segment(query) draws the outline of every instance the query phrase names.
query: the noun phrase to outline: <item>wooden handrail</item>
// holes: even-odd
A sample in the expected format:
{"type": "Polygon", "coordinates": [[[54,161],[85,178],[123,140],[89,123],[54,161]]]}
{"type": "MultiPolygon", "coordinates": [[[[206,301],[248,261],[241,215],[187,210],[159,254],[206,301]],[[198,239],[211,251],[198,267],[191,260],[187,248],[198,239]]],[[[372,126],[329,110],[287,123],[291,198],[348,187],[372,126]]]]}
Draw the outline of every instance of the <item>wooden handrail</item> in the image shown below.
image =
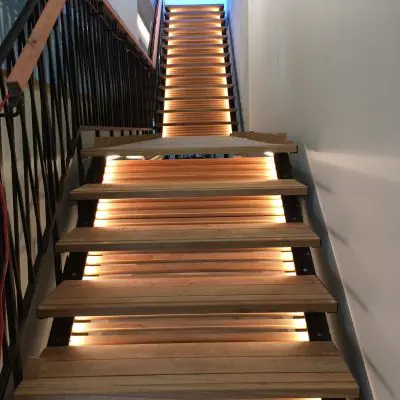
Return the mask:
{"type": "Polygon", "coordinates": [[[156,7],[155,14],[155,19],[153,23],[153,29],[152,33],[153,35],[151,43],[152,44],[151,55],[152,63],[155,68],[156,68],[157,64],[158,48],[160,36],[159,34],[160,30],[163,1],[159,0],[156,7]]]}
{"type": "MultiPolygon", "coordinates": [[[[29,38],[20,55],[7,80],[8,90],[11,96],[15,96],[21,93],[28,85],[29,80],[40,57],[55,24],[65,5],[68,0],[48,0],[48,1],[39,18],[29,38]]],[[[126,33],[128,41],[139,51],[151,69],[155,69],[156,65],[148,55],[142,48],[119,15],[114,9],[108,0],[103,0],[104,6],[107,12],[121,30],[126,33]]]]}
{"type": "Polygon", "coordinates": [[[56,22],[58,17],[63,9],[67,0],[49,0],[44,9],[18,59],[7,80],[8,89],[11,96],[17,95],[25,89],[36,65],[45,46],[49,36],[56,22]]]}

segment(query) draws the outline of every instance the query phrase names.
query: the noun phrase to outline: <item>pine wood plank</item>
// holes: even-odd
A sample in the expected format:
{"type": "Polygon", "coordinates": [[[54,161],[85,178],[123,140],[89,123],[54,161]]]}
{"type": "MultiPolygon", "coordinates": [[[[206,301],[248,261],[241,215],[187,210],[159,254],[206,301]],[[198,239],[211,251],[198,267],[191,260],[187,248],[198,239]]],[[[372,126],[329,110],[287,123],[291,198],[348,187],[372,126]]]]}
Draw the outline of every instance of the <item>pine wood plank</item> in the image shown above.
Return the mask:
{"type": "Polygon", "coordinates": [[[242,225],[232,232],[232,227],[212,227],[200,225],[188,232],[186,226],[181,227],[177,226],[158,227],[154,229],[150,227],[142,227],[139,233],[137,229],[127,227],[111,228],[76,228],[62,237],[56,246],[58,252],[74,252],[121,250],[135,251],[140,250],[146,250],[189,249],[236,248],[250,248],[278,246],[303,247],[318,247],[320,243],[319,237],[306,225],[301,223],[262,224],[242,225]],[[182,229],[187,230],[183,236],[182,229]]]}
{"type": "Polygon", "coordinates": [[[25,380],[18,389],[16,394],[17,398],[35,397],[40,398],[49,398],[57,396],[69,396],[100,395],[115,399],[119,396],[157,398],[173,397],[182,399],[201,398],[206,395],[213,399],[257,399],[295,396],[314,397],[333,397],[358,396],[359,390],[357,385],[334,345],[330,343],[320,342],[269,342],[238,343],[202,343],[109,345],[59,348],[47,348],[35,362],[36,375],[35,379],[25,380]]]}
{"type": "Polygon", "coordinates": [[[39,306],[38,313],[39,318],[54,317],[66,317],[83,315],[117,315],[182,314],[238,312],[337,312],[337,305],[316,276],[269,276],[229,277],[207,276],[202,278],[198,277],[124,279],[114,279],[90,281],[65,281],[52,292],[39,306]]]}
{"type": "Polygon", "coordinates": [[[8,89],[11,94],[15,95],[19,94],[28,86],[28,82],[41,55],[48,39],[55,24],[65,5],[66,0],[49,0],[42,11],[40,17],[36,23],[29,38],[22,51],[7,80],[8,89]]]}
{"type": "Polygon", "coordinates": [[[187,357],[275,357],[291,357],[336,356],[340,354],[332,342],[279,342],[269,343],[264,341],[256,343],[241,343],[229,342],[225,343],[191,344],[137,345],[115,346],[52,347],[47,347],[42,353],[40,357],[45,360],[60,361],[99,360],[134,359],[157,359],[178,357],[182,358],[187,357]]]}
{"type": "MultiPolygon", "coordinates": [[[[174,154],[197,154],[201,153],[206,154],[259,154],[265,152],[297,152],[297,145],[290,143],[269,143],[259,142],[247,139],[219,135],[207,136],[202,135],[194,137],[187,136],[183,137],[165,137],[140,143],[135,143],[105,148],[98,148],[86,149],[81,152],[84,157],[104,156],[116,154],[123,155],[135,155],[174,154]]],[[[186,129],[189,135],[194,126],[188,126],[186,129]]],[[[209,133],[212,134],[212,129],[209,133]]]]}
{"type": "Polygon", "coordinates": [[[307,195],[307,187],[294,180],[272,180],[261,182],[241,183],[237,183],[233,181],[227,182],[220,182],[216,184],[211,181],[207,182],[187,183],[183,185],[180,183],[160,184],[137,184],[133,185],[125,184],[87,184],[74,190],[70,194],[70,200],[77,200],[112,199],[138,198],[187,197],[216,196],[265,195],[307,195]]]}

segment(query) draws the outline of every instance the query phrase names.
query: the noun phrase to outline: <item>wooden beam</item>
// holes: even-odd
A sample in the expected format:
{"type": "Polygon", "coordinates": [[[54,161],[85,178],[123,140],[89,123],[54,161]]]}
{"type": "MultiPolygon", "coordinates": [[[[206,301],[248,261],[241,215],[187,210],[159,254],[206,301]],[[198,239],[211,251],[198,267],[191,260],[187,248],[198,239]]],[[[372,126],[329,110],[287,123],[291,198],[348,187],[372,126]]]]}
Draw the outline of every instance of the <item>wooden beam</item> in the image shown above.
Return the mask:
{"type": "Polygon", "coordinates": [[[7,80],[8,90],[11,95],[17,95],[25,89],[36,65],[42,53],[48,39],[55,24],[65,5],[67,0],[49,0],[46,5],[18,59],[7,80]]]}
{"type": "Polygon", "coordinates": [[[76,189],[71,192],[70,197],[73,200],[114,199],[148,198],[183,197],[201,197],[224,196],[277,195],[307,195],[307,187],[294,180],[288,179],[286,180],[275,180],[260,182],[251,182],[247,183],[230,181],[231,182],[182,182],[160,183],[112,184],[88,184],[76,189]]]}

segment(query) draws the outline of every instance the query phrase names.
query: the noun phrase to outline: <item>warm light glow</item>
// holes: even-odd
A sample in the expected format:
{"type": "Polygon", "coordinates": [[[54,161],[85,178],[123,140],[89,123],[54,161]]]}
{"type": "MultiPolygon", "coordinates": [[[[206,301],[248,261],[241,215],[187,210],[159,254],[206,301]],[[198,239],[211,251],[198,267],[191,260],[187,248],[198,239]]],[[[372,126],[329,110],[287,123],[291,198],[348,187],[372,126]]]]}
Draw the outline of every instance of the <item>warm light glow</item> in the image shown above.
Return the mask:
{"type": "Polygon", "coordinates": [[[281,260],[285,262],[288,262],[293,261],[293,256],[292,252],[281,252],[281,260]]]}
{"type": "MultiPolygon", "coordinates": [[[[82,333],[86,333],[90,324],[89,323],[75,322],[74,323],[72,329],[72,333],[75,334],[82,333]]],[[[76,337],[80,337],[82,336],[78,336],[76,337]]]]}
{"type": "Polygon", "coordinates": [[[285,216],[276,216],[274,219],[275,222],[280,223],[285,223],[286,221],[286,220],[285,216]]]}
{"type": "Polygon", "coordinates": [[[85,267],[84,274],[87,275],[97,275],[99,272],[97,266],[87,265],[85,267]]]}
{"type": "Polygon", "coordinates": [[[295,271],[295,266],[294,262],[285,262],[284,264],[284,268],[286,272],[291,272],[295,271]]]}
{"type": "Polygon", "coordinates": [[[94,223],[94,227],[105,227],[109,226],[109,224],[108,220],[103,220],[99,219],[99,220],[96,219],[94,223]]]}
{"type": "Polygon", "coordinates": [[[100,279],[96,276],[85,276],[81,279],[85,281],[97,280],[100,279]]]}
{"type": "Polygon", "coordinates": [[[96,219],[107,219],[109,217],[109,213],[105,211],[99,211],[99,209],[96,213],[96,219]]]}
{"type": "Polygon", "coordinates": [[[131,160],[145,160],[145,157],[144,156],[136,155],[132,155],[130,156],[126,156],[126,159],[131,160]]]}
{"type": "Polygon", "coordinates": [[[86,341],[87,336],[81,335],[72,335],[70,338],[69,346],[82,346],[86,344],[87,340],[86,341]]]}
{"type": "Polygon", "coordinates": [[[295,329],[307,329],[306,320],[303,318],[296,318],[292,321],[294,321],[295,329]]]}
{"type": "Polygon", "coordinates": [[[307,331],[303,331],[305,332],[297,332],[295,333],[296,337],[297,342],[298,341],[302,341],[304,342],[309,341],[309,335],[307,331]]]}
{"type": "Polygon", "coordinates": [[[265,156],[269,157],[273,157],[274,155],[274,153],[272,152],[265,152],[265,154],[264,152],[265,156]]]}
{"type": "Polygon", "coordinates": [[[102,260],[102,256],[90,255],[88,255],[86,260],[86,264],[89,265],[97,265],[101,264],[102,260]]]}
{"type": "Polygon", "coordinates": [[[115,160],[121,157],[119,156],[121,155],[116,155],[117,154],[113,155],[110,155],[106,157],[107,162],[110,161],[115,160]]]}

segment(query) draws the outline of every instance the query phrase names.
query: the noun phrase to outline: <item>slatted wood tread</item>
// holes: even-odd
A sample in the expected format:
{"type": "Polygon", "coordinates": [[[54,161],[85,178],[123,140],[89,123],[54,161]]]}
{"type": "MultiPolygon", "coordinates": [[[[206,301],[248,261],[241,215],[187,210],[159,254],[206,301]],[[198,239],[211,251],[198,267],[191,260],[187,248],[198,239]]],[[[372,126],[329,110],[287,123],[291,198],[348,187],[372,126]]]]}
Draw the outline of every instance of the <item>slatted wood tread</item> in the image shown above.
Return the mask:
{"type": "Polygon", "coordinates": [[[231,55],[228,53],[186,53],[180,54],[174,53],[176,54],[163,54],[162,57],[166,59],[178,58],[227,58],[231,55]]]}
{"type": "MultiPolygon", "coordinates": [[[[166,86],[164,85],[160,86],[161,91],[162,90],[177,89],[185,90],[183,89],[197,89],[199,85],[200,84],[194,84],[188,83],[190,84],[184,83],[186,84],[172,85],[166,86]]],[[[202,89],[206,89],[225,88],[231,88],[234,86],[231,84],[220,84],[206,83],[202,85],[202,89]]]]}
{"type": "MultiPolygon", "coordinates": [[[[219,16],[216,18],[207,17],[203,17],[191,18],[187,19],[184,17],[180,19],[174,20],[167,19],[163,22],[167,25],[174,24],[194,24],[213,23],[211,24],[218,23],[223,24],[227,21],[223,18],[219,18],[221,17],[219,16]]],[[[207,25],[206,24],[207,28],[213,29],[215,27],[207,25]]]]}
{"type": "MultiPolygon", "coordinates": [[[[163,31],[170,32],[174,33],[174,39],[176,34],[176,33],[181,32],[188,35],[193,34],[200,36],[204,35],[208,35],[208,32],[203,29],[201,29],[198,27],[193,28],[187,27],[171,28],[163,27],[163,31]]],[[[206,26],[207,30],[214,31],[225,31],[226,27],[222,26],[214,27],[206,26]]]]}
{"type": "MultiPolygon", "coordinates": [[[[170,64],[161,64],[161,68],[176,68],[183,67],[188,70],[193,69],[200,67],[205,67],[204,63],[189,63],[191,64],[183,63],[172,63],[170,64]]],[[[228,62],[224,63],[214,62],[212,63],[207,63],[207,66],[223,67],[227,67],[231,65],[232,64],[228,62]]]]}
{"type": "Polygon", "coordinates": [[[304,311],[315,312],[337,312],[337,304],[321,283],[316,276],[254,276],[224,277],[210,274],[202,277],[159,278],[111,279],[95,281],[64,281],[38,306],[38,314],[39,318],[56,317],[115,315],[145,315],[223,313],[233,313],[300,312],[304,311]]]}
{"type": "Polygon", "coordinates": [[[163,79],[174,78],[186,78],[184,77],[191,78],[210,77],[223,77],[227,78],[232,76],[232,74],[224,73],[184,73],[186,74],[181,74],[163,75],[159,77],[163,79]]]}
{"type": "Polygon", "coordinates": [[[162,35],[162,40],[167,41],[187,41],[185,42],[202,41],[211,39],[213,40],[217,39],[218,40],[224,40],[228,38],[228,36],[226,35],[217,35],[219,36],[213,35],[202,35],[197,37],[192,35],[190,36],[186,36],[180,35],[175,37],[167,35],[162,35]]]}
{"type": "MultiPolygon", "coordinates": [[[[163,101],[184,100],[197,100],[199,99],[198,96],[184,96],[182,97],[166,97],[168,98],[162,97],[158,98],[159,101],[163,101]]],[[[204,96],[200,99],[203,100],[230,100],[234,98],[233,96],[204,96]]]]}
{"type": "Polygon", "coordinates": [[[246,248],[268,247],[273,246],[283,247],[287,246],[292,247],[318,247],[320,243],[318,236],[306,225],[301,223],[276,224],[272,223],[255,223],[249,224],[239,223],[226,226],[220,224],[198,225],[190,230],[190,225],[173,225],[150,227],[143,226],[139,232],[135,227],[76,228],[63,236],[56,246],[57,252],[76,252],[122,250],[149,250],[153,249],[166,250],[170,249],[217,248],[233,248],[237,247],[246,248]]]}
{"type": "Polygon", "coordinates": [[[118,154],[122,156],[136,155],[173,154],[249,154],[268,152],[297,152],[297,146],[293,143],[267,143],[254,141],[246,139],[220,135],[212,135],[212,130],[210,129],[211,136],[199,135],[200,136],[169,137],[157,139],[144,142],[128,144],[103,148],[98,148],[86,149],[82,151],[82,156],[87,157],[98,157],[118,154]]]}
{"type": "Polygon", "coordinates": [[[74,398],[89,396],[100,398],[119,399],[123,398],[148,399],[194,399],[207,398],[217,400],[244,399],[271,399],[297,397],[356,397],[360,394],[357,384],[334,346],[330,343],[315,342],[313,343],[205,343],[105,346],[87,346],[79,348],[47,348],[39,359],[30,359],[31,379],[25,379],[16,392],[15,399],[74,398]]]}
{"type": "Polygon", "coordinates": [[[218,48],[224,48],[228,47],[228,44],[223,44],[203,43],[199,44],[195,43],[180,43],[182,44],[170,45],[163,45],[162,48],[167,49],[179,49],[186,48],[194,50],[204,48],[209,48],[213,49],[218,48]]]}
{"type": "Polygon", "coordinates": [[[201,113],[220,112],[228,112],[232,113],[238,111],[234,108],[220,109],[207,108],[202,109],[185,109],[165,110],[161,110],[157,112],[161,114],[174,113],[194,113],[192,112],[201,113]]]}
{"type": "Polygon", "coordinates": [[[211,181],[189,182],[182,182],[176,183],[172,182],[164,183],[160,182],[156,183],[128,184],[87,184],[72,191],[70,194],[70,200],[123,199],[136,198],[161,198],[166,197],[171,198],[194,197],[225,196],[273,195],[307,195],[307,187],[296,181],[289,179],[283,180],[272,180],[261,182],[247,182],[223,181],[215,182],[211,181]]]}
{"type": "Polygon", "coordinates": [[[182,16],[186,18],[191,17],[196,18],[200,15],[208,15],[221,16],[225,14],[225,11],[183,11],[179,12],[165,12],[165,16],[168,17],[178,16],[182,16]]]}

